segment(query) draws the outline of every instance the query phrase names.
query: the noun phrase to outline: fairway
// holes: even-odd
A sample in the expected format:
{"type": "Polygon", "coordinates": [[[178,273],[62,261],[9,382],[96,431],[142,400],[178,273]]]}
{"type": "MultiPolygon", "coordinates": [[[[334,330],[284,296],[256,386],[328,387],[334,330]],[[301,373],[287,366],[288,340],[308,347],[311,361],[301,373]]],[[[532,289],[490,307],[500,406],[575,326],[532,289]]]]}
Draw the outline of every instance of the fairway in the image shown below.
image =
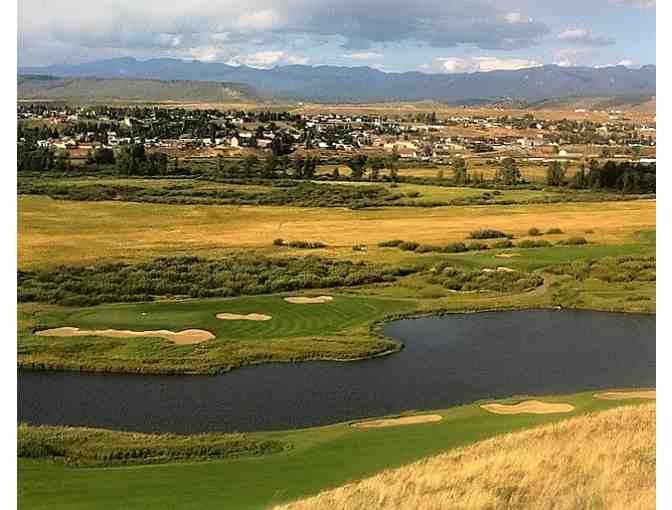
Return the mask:
{"type": "MultiPolygon", "coordinates": [[[[637,405],[643,401],[633,400],[625,401],[597,400],[589,393],[543,397],[543,401],[569,403],[577,408],[570,413],[557,415],[492,415],[475,404],[434,412],[442,417],[442,421],[391,427],[362,429],[343,424],[317,428],[280,432],[250,434],[251,438],[290,441],[294,447],[289,451],[261,457],[209,462],[112,468],[71,468],[49,462],[20,459],[19,464],[19,502],[22,509],[57,509],[158,509],[178,506],[185,509],[232,508],[243,510],[262,508],[314,494],[371,475],[383,469],[398,467],[421,458],[501,434],[558,421],[570,417],[624,405],[637,405]]],[[[522,399],[518,398],[499,402],[516,403],[522,399]]]]}
{"type": "Polygon", "coordinates": [[[336,295],[328,302],[317,304],[296,304],[288,302],[280,295],[255,297],[107,305],[87,308],[48,307],[44,311],[29,305],[20,307],[19,364],[25,367],[42,366],[76,369],[153,372],[206,373],[220,372],[246,364],[273,361],[295,361],[313,359],[347,360],[373,356],[398,350],[400,343],[369,333],[369,324],[384,317],[414,311],[416,302],[382,298],[336,295]],[[168,340],[150,336],[125,338],[97,336],[39,336],[31,332],[60,327],[75,327],[87,330],[113,329],[135,331],[200,329],[213,334],[216,338],[195,344],[179,345],[168,340]],[[240,314],[257,313],[270,316],[271,320],[222,320],[216,316],[223,313],[240,314]]]}
{"type": "Polygon", "coordinates": [[[18,266],[23,269],[71,263],[79,264],[101,260],[146,260],[154,256],[182,254],[216,256],[238,250],[254,248],[269,254],[298,254],[302,251],[272,246],[273,239],[321,241],[327,244],[327,249],[311,250],[314,254],[359,259],[386,260],[385,252],[371,246],[388,239],[411,239],[418,242],[437,243],[464,240],[470,231],[482,228],[494,228],[524,237],[529,228],[561,228],[567,236],[585,236],[590,242],[617,243],[629,240],[635,231],[655,228],[655,199],[620,202],[541,204],[537,205],[440,207],[430,209],[401,207],[360,210],[253,206],[186,206],[104,202],[83,202],[59,201],[40,196],[20,196],[19,201],[19,217],[18,266]],[[366,244],[373,248],[366,253],[355,254],[352,250],[354,244],[366,244]]]}

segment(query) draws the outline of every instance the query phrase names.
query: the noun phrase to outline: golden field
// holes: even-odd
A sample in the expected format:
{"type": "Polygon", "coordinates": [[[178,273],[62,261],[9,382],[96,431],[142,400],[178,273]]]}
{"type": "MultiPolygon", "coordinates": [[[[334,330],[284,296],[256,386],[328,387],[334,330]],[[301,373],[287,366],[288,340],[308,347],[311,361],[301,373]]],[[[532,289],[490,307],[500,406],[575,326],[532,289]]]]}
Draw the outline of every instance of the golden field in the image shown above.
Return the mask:
{"type": "Polygon", "coordinates": [[[314,254],[385,261],[384,251],[375,247],[378,242],[391,239],[403,239],[435,243],[463,240],[471,230],[493,228],[524,237],[529,228],[562,228],[564,237],[583,235],[591,242],[610,244],[628,242],[636,231],[655,228],[656,208],[654,199],[619,202],[539,204],[534,205],[447,207],[428,208],[404,207],[358,210],[260,206],[242,206],[164,205],[141,203],[60,201],[40,196],[20,196],[18,200],[18,264],[21,269],[67,263],[85,263],[100,259],[113,260],[147,259],[154,256],[184,254],[216,256],[234,249],[263,249],[273,253],[304,253],[271,246],[273,239],[321,241],[328,245],[327,249],[309,251],[314,254]],[[369,252],[356,256],[351,247],[355,244],[368,244],[369,252]]]}
{"type": "Polygon", "coordinates": [[[375,476],[275,509],[280,510],[395,510],[482,509],[495,510],[532,508],[562,510],[588,509],[635,510],[655,509],[656,503],[656,408],[654,403],[632,407],[624,407],[585,416],[531,430],[505,435],[417,462],[401,468],[385,471],[375,476]]]}

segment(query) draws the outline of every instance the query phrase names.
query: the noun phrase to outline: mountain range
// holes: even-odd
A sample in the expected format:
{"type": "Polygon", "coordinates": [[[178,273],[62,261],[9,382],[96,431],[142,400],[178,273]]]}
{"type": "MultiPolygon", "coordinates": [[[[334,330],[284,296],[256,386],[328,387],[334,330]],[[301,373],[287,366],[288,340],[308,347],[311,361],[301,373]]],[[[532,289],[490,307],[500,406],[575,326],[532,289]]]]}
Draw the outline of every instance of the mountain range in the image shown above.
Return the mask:
{"type": "Polygon", "coordinates": [[[548,65],[523,69],[453,74],[433,74],[417,72],[391,73],[364,66],[358,67],[290,65],[264,69],[242,66],[164,58],[145,60],[125,57],[72,65],[55,65],[18,68],[18,75],[45,75],[74,78],[166,80],[226,82],[229,86],[244,85],[252,88],[266,98],[323,102],[354,102],[434,100],[457,104],[508,98],[531,102],[554,98],[585,97],[608,97],[656,94],[656,66],[649,65],[636,69],[619,66],[597,68],[548,65]]]}

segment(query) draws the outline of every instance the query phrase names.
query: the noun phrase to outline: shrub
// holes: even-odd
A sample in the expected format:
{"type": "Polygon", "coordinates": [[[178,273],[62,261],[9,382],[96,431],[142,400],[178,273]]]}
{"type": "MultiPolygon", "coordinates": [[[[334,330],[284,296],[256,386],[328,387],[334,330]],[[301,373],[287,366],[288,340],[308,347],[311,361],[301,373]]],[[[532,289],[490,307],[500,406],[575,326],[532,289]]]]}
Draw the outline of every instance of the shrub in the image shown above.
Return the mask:
{"type": "Polygon", "coordinates": [[[529,236],[539,236],[543,235],[541,231],[537,228],[536,227],[532,227],[527,232],[529,236]]]}
{"type": "Polygon", "coordinates": [[[497,249],[502,249],[511,248],[514,246],[513,242],[509,239],[503,239],[505,240],[500,240],[496,241],[492,244],[492,248],[497,249]]]}
{"type": "Polygon", "coordinates": [[[403,243],[405,242],[402,240],[386,240],[388,241],[383,241],[379,243],[378,244],[379,247],[397,247],[403,243]]]}
{"type": "Polygon", "coordinates": [[[273,241],[273,245],[278,246],[283,246],[284,244],[284,240],[279,238],[273,241]]]}
{"type": "Polygon", "coordinates": [[[550,228],[546,233],[550,235],[557,234],[562,234],[563,232],[560,228],[554,227],[556,228],[550,228]]]}
{"type": "Polygon", "coordinates": [[[400,270],[359,262],[335,261],[314,256],[302,257],[273,258],[237,255],[221,259],[204,259],[189,256],[157,258],[149,262],[134,264],[102,264],[90,266],[62,266],[52,270],[30,272],[18,271],[18,301],[23,302],[39,302],[59,304],[67,306],[90,306],[102,303],[150,301],[157,297],[169,298],[182,297],[224,297],[260,294],[314,288],[355,285],[390,281],[400,274],[400,270]]]}
{"type": "Polygon", "coordinates": [[[353,251],[357,251],[359,252],[363,251],[367,251],[367,246],[365,245],[353,245],[352,248],[353,251]]]}
{"type": "Polygon", "coordinates": [[[584,232],[584,233],[589,234],[593,234],[594,232],[594,230],[592,229],[586,229],[584,232]]]}
{"type": "Polygon", "coordinates": [[[516,247],[521,248],[533,248],[546,247],[551,246],[551,243],[545,240],[531,240],[527,239],[529,240],[524,240],[518,243],[516,247]]]}
{"type": "Polygon", "coordinates": [[[417,253],[421,253],[436,252],[441,251],[441,247],[436,245],[421,244],[421,245],[416,248],[415,251],[417,253]]]}
{"type": "Polygon", "coordinates": [[[320,242],[316,242],[302,241],[296,240],[294,241],[290,241],[286,244],[291,248],[306,249],[318,249],[326,247],[326,244],[320,242]]]}
{"type": "Polygon", "coordinates": [[[508,238],[513,237],[498,230],[488,229],[480,229],[482,230],[473,231],[469,234],[469,238],[474,239],[489,239],[504,238],[508,238]]]}
{"type": "Polygon", "coordinates": [[[414,251],[419,247],[419,243],[410,241],[404,241],[398,245],[399,248],[406,251],[414,251]]]}
{"type": "Polygon", "coordinates": [[[446,253],[459,253],[468,251],[467,247],[464,243],[460,242],[456,242],[454,243],[450,243],[446,245],[441,248],[441,252],[446,253]]]}
{"type": "Polygon", "coordinates": [[[558,242],[558,244],[567,245],[584,245],[588,243],[588,241],[583,237],[571,237],[571,238],[561,241],[558,242]]]}
{"type": "Polygon", "coordinates": [[[487,244],[479,242],[472,242],[467,245],[467,249],[470,251],[475,251],[488,250],[489,246],[487,244]]]}
{"type": "Polygon", "coordinates": [[[412,198],[417,198],[421,196],[420,192],[416,191],[411,191],[406,194],[407,197],[412,198]]]}

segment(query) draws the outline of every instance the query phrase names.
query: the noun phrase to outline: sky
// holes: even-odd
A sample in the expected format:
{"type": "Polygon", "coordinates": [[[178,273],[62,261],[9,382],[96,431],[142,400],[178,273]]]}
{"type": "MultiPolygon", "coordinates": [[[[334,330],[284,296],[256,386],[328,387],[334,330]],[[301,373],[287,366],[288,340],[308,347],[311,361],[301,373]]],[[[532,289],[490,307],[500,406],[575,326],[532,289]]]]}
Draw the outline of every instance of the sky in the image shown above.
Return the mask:
{"type": "Polygon", "coordinates": [[[625,65],[631,67],[655,63],[656,0],[299,0],[190,0],[179,2],[158,0],[20,0],[18,20],[18,62],[20,66],[79,63],[115,57],[134,57],[140,59],[168,57],[266,68],[288,64],[367,66],[390,72],[415,71],[437,73],[451,73],[513,69],[547,64],[593,66],[625,65]]]}

